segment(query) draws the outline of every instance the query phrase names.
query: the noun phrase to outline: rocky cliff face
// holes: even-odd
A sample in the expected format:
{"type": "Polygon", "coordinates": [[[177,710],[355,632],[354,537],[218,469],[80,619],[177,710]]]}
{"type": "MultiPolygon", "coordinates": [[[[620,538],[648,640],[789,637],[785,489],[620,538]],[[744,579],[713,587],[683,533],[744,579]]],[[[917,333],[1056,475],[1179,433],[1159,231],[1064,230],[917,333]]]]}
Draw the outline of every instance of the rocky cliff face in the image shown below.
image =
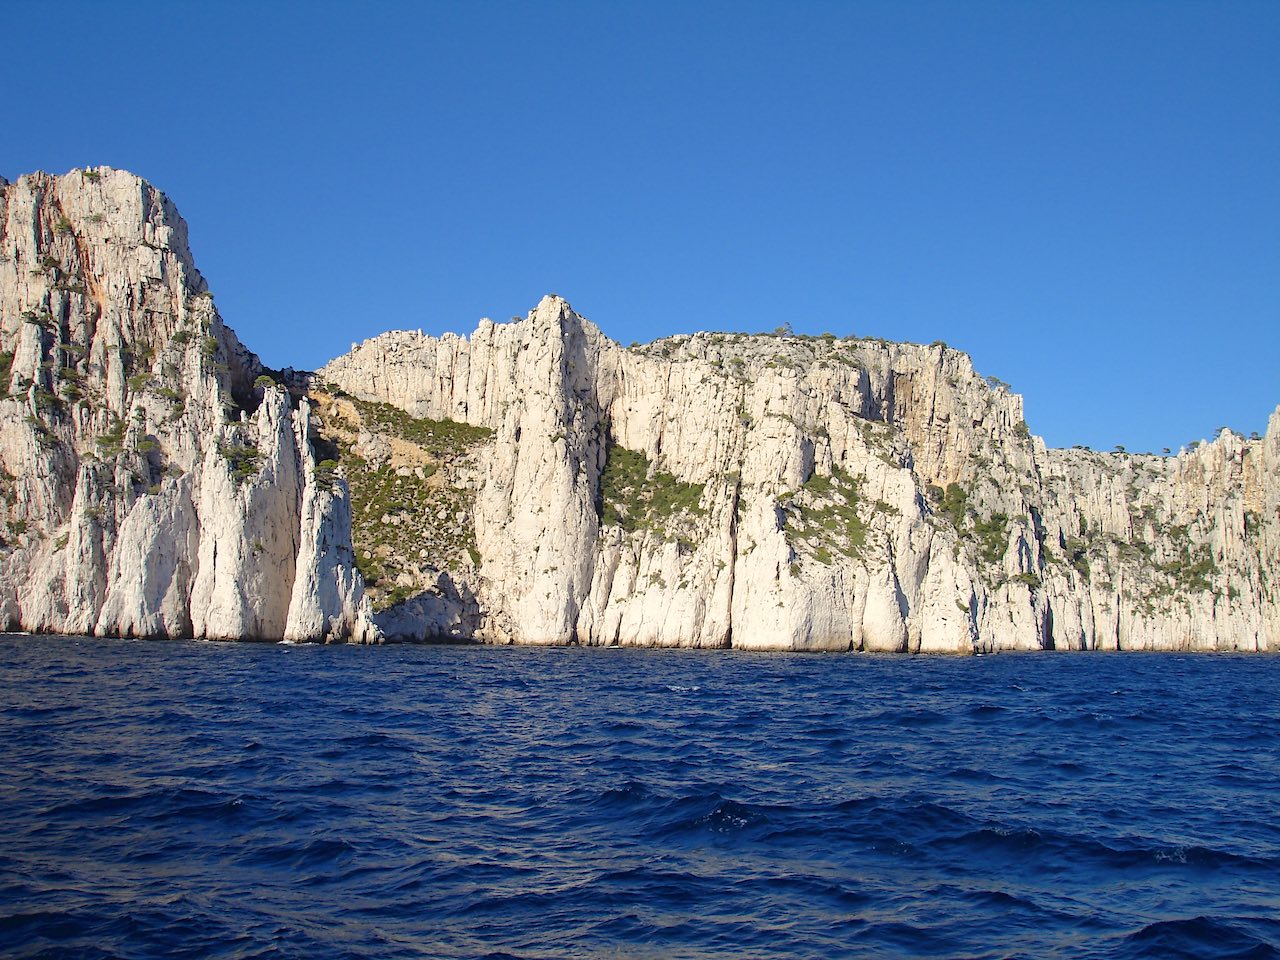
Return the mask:
{"type": "Polygon", "coordinates": [[[166,196],[129,173],[100,168],[54,177],[38,174],[0,185],[0,546],[0,620],[10,629],[126,636],[320,640],[377,638],[351,559],[349,507],[345,484],[314,466],[308,401],[292,399],[223,323],[188,251],[185,225],[166,196]]]}
{"type": "Polygon", "coordinates": [[[512,324],[482,323],[470,338],[392,332],[363,343],[310,378],[268,372],[223,323],[187,250],[185,226],[167,198],[135,176],[103,168],[0,185],[0,626],[36,631],[296,640],[459,639],[518,642],[967,653],[1003,649],[1280,649],[1276,570],[1280,563],[1280,409],[1260,440],[1229,434],[1173,458],[1048,449],[1025,429],[1021,400],[943,344],[923,346],[862,339],[696,334],[623,349],[553,296],[512,324]]]}
{"type": "MultiPolygon", "coordinates": [[[[466,423],[492,432],[473,441],[474,475],[448,479],[474,538],[469,560],[459,547],[399,575],[380,620],[393,636],[417,638],[461,633],[494,642],[660,645],[769,649],[970,652],[1003,649],[1280,649],[1276,580],[1280,554],[1280,409],[1262,440],[1229,435],[1173,458],[1048,449],[1025,429],[1021,398],[975,373],[967,356],[947,348],[851,339],[695,334],[624,350],[552,296],[522,321],[499,325],[484,320],[470,338],[392,332],[366,342],[319,371],[317,381],[366,405],[377,402],[438,423],[466,423]]],[[[411,503],[376,519],[385,526],[419,524],[411,503]]],[[[367,432],[355,450],[377,446],[377,432],[367,432]]]]}

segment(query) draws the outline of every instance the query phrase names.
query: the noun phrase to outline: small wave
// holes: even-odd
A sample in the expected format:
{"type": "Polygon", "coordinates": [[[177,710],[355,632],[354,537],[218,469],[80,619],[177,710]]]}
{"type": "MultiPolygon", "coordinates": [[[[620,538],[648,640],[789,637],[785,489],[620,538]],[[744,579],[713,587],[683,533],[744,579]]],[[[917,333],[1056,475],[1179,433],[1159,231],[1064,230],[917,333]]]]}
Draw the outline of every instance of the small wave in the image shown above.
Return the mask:
{"type": "Polygon", "coordinates": [[[1157,723],[1164,725],[1169,724],[1169,717],[1167,711],[1162,709],[1160,710],[1152,709],[1150,710],[1141,710],[1127,714],[1124,718],[1125,721],[1136,723],[1157,723]]]}
{"type": "Polygon", "coordinates": [[[827,877],[793,873],[782,875],[769,874],[741,879],[733,884],[734,891],[749,896],[775,896],[781,890],[810,902],[823,902],[841,910],[860,910],[876,902],[876,896],[868,891],[856,889],[844,882],[837,881],[827,877]]]}
{"type": "Polygon", "coordinates": [[[645,724],[639,722],[627,720],[614,720],[605,725],[605,731],[609,733],[624,733],[643,732],[647,729],[645,724]]]}
{"type": "Polygon", "coordinates": [[[967,716],[984,719],[998,717],[1008,714],[1010,712],[1007,708],[997,705],[984,703],[975,706],[968,709],[967,716]]]}
{"type": "Polygon", "coordinates": [[[969,891],[962,894],[963,898],[973,903],[1005,909],[1021,907],[1035,907],[1032,902],[1022,897],[998,890],[982,890],[980,891],[969,891]]]}
{"type": "Polygon", "coordinates": [[[330,867],[344,862],[356,853],[356,848],[344,839],[317,838],[304,843],[299,841],[279,844],[263,849],[249,852],[245,859],[253,863],[289,868],[294,871],[330,867]]]}
{"type": "Polygon", "coordinates": [[[1245,928],[1260,922],[1202,916],[1192,918],[1162,921],[1150,924],[1127,936],[1126,943],[1141,950],[1136,956],[1174,960],[1202,960],[1207,957],[1247,960],[1261,960],[1280,956],[1280,952],[1270,943],[1245,928]]]}
{"type": "Polygon", "coordinates": [[[53,717],[70,716],[80,712],[82,708],[77,705],[70,704],[54,706],[10,706],[3,708],[3,714],[7,717],[19,720],[40,720],[53,717]]]}
{"type": "Polygon", "coordinates": [[[1079,763],[1071,761],[1060,761],[1052,764],[1052,769],[1060,773],[1073,776],[1088,773],[1088,768],[1079,763]]]}
{"type": "Polygon", "coordinates": [[[85,798],[54,806],[47,811],[48,816],[73,820],[86,816],[114,815],[124,817],[138,816],[153,820],[164,821],[174,818],[207,821],[227,819],[238,814],[244,802],[239,795],[230,796],[193,788],[162,787],[126,795],[104,795],[85,798]]]}
{"type": "Polygon", "coordinates": [[[862,811],[878,806],[880,802],[879,798],[872,796],[863,796],[842,800],[831,805],[831,809],[834,813],[843,814],[862,811]]]}
{"type": "Polygon", "coordinates": [[[595,892],[607,892],[613,895],[623,894],[640,902],[662,901],[687,904],[691,898],[715,892],[719,886],[718,881],[687,870],[668,869],[647,864],[603,871],[583,886],[584,890],[595,892]]]}
{"type": "Polygon", "coordinates": [[[703,827],[717,833],[733,833],[755,824],[762,823],[767,819],[751,807],[731,800],[724,800],[719,803],[708,813],[695,821],[695,825],[703,827]]]}
{"type": "Polygon", "coordinates": [[[1015,853],[1023,855],[1036,851],[1046,845],[1046,838],[1038,830],[1028,827],[1017,828],[995,827],[984,827],[976,830],[967,831],[957,836],[940,837],[933,841],[930,845],[944,848],[959,847],[989,856],[995,852],[1015,853]]]}
{"type": "Polygon", "coordinates": [[[902,725],[910,727],[927,727],[946,723],[949,719],[946,715],[930,709],[915,709],[900,712],[896,722],[902,725]]]}
{"type": "Polygon", "coordinates": [[[968,782],[983,783],[992,783],[1007,779],[985,770],[980,770],[969,767],[956,767],[946,772],[945,776],[951,779],[968,782]]]}
{"type": "Polygon", "coordinates": [[[1280,861],[1275,858],[1263,859],[1242,855],[1198,845],[1151,848],[1149,852],[1154,862],[1188,866],[1197,868],[1214,869],[1221,867],[1246,868],[1268,871],[1280,871],[1280,861]]]}
{"type": "Polygon", "coordinates": [[[630,781],[619,787],[606,789],[590,802],[597,806],[609,807],[630,806],[645,801],[651,796],[651,792],[643,783],[636,781],[630,781]]]}
{"type": "Polygon", "coordinates": [[[766,817],[758,808],[729,799],[715,792],[708,794],[694,794],[668,802],[655,819],[657,836],[700,834],[735,835],[766,821],[766,817]]]}
{"type": "Polygon", "coordinates": [[[53,910],[32,910],[0,915],[0,932],[10,936],[16,941],[25,935],[36,934],[45,939],[64,940],[80,936],[93,921],[81,912],[73,912],[53,910]]]}
{"type": "Polygon", "coordinates": [[[822,725],[820,726],[806,727],[801,732],[806,736],[818,738],[828,738],[844,736],[849,732],[847,728],[841,726],[829,725],[822,725]]]}
{"type": "Polygon", "coordinates": [[[397,737],[381,732],[373,732],[343,737],[339,740],[339,744],[347,749],[387,753],[410,754],[414,753],[412,746],[397,737]]]}
{"type": "Polygon", "coordinates": [[[1110,868],[1155,867],[1185,867],[1195,870],[1214,870],[1219,868],[1250,869],[1268,872],[1280,871],[1280,863],[1273,859],[1265,860],[1198,845],[1162,845],[1138,841],[1116,843],[1061,834],[1048,834],[1077,857],[1089,859],[1110,868]]]}

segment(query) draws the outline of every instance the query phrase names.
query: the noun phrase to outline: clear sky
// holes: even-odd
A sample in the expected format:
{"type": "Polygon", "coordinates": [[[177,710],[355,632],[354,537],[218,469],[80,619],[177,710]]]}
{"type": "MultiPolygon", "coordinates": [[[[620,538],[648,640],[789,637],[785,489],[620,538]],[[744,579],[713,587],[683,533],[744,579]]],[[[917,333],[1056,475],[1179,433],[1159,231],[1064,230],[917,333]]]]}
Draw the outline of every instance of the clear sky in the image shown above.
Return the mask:
{"type": "Polygon", "coordinates": [[[172,196],[191,225],[192,247],[226,321],[271,365],[312,368],[386,328],[470,332],[479,318],[521,316],[552,291],[623,343],[694,330],[771,330],[785,322],[799,332],[950,342],[1026,397],[1028,424],[1053,445],[1157,451],[1211,435],[1220,425],[1260,432],[1280,398],[1280,2],[924,2],[458,3],[78,2],[9,4],[4,13],[0,175],[109,163],[146,177],[172,196]]]}

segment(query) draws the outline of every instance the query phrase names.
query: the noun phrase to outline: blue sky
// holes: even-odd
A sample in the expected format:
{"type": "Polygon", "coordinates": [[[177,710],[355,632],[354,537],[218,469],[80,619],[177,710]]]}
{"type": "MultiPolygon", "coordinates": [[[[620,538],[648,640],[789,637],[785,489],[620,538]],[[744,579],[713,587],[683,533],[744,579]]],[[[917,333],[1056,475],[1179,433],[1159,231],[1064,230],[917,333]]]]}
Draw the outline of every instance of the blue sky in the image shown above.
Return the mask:
{"type": "Polygon", "coordinates": [[[1053,445],[1160,451],[1229,427],[1261,432],[1280,394],[1280,2],[939,3],[121,3],[21,4],[7,9],[0,175],[106,163],[142,174],[172,196],[191,225],[192,246],[225,318],[271,366],[315,367],[362,339],[390,328],[469,332],[479,318],[523,315],[546,292],[558,292],[622,343],[700,329],[828,331],[924,342],[947,340],[1026,397],[1029,426],[1053,445]]]}

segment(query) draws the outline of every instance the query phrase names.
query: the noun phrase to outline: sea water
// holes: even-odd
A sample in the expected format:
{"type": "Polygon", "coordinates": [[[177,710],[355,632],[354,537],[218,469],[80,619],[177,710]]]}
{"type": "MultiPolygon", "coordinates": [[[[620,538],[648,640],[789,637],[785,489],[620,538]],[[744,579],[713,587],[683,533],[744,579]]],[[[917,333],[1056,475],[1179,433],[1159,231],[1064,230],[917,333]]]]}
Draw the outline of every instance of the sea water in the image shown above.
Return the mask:
{"type": "Polygon", "coordinates": [[[246,958],[545,957],[1276,957],[1280,937],[1280,657],[1218,655],[1046,654],[945,658],[633,650],[434,647],[361,648],[0,637],[0,953],[12,957],[246,958]]]}

